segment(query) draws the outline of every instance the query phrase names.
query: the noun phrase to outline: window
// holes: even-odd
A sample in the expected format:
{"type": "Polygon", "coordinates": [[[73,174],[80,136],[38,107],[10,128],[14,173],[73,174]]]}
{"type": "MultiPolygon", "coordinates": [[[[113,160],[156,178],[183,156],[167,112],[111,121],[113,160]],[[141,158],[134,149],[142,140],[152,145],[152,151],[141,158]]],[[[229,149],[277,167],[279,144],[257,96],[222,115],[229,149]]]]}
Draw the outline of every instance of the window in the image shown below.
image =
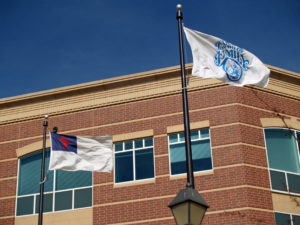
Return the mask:
{"type": "Polygon", "coordinates": [[[275,212],[275,217],[276,225],[300,225],[300,215],[295,215],[283,213],[275,212]]]}
{"type": "MultiPolygon", "coordinates": [[[[77,171],[73,172],[58,170],[60,171],[48,171],[48,179],[45,183],[44,188],[44,212],[49,212],[74,209],[92,206],[92,173],[88,171],[77,171]]],[[[19,159],[19,166],[18,187],[17,198],[16,215],[18,216],[34,214],[38,214],[39,206],[40,180],[40,176],[42,156],[42,152],[37,152],[23,157],[19,159]]],[[[48,168],[50,152],[48,149],[46,152],[45,168],[48,168]]]]}
{"type": "Polygon", "coordinates": [[[114,143],[115,160],[115,170],[114,168],[115,176],[115,181],[116,183],[132,181],[146,179],[154,177],[154,165],[153,142],[153,137],[145,138],[114,143]]]}
{"type": "Polygon", "coordinates": [[[299,146],[300,132],[298,131],[285,129],[273,128],[271,129],[265,129],[265,136],[267,151],[271,183],[272,190],[282,192],[288,192],[300,195],[300,171],[299,150],[299,146]]]}
{"type": "MultiPolygon", "coordinates": [[[[193,165],[193,169],[195,172],[198,171],[211,170],[212,168],[211,146],[210,143],[210,133],[208,127],[207,129],[195,130],[191,131],[191,141],[193,165]]],[[[179,133],[169,134],[169,139],[170,165],[171,175],[186,173],[186,164],[185,141],[185,136],[183,132],[179,133]]]]}

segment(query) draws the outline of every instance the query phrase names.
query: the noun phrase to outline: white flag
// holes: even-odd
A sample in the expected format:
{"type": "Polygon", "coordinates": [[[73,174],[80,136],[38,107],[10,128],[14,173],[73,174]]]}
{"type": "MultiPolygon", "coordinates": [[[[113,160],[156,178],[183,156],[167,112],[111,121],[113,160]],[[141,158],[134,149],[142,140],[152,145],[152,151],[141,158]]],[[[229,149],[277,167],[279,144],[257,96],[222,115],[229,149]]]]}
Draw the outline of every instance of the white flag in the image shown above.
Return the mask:
{"type": "Polygon", "coordinates": [[[51,149],[49,168],[49,170],[62,170],[73,171],[80,170],[89,171],[108,172],[112,172],[113,163],[112,136],[85,137],[58,134],[54,133],[50,133],[51,149]]]}
{"type": "Polygon", "coordinates": [[[270,71],[256,56],[249,52],[230,43],[216,37],[206,34],[184,27],[184,30],[192,51],[193,59],[193,64],[192,75],[207,78],[214,78],[235,86],[243,86],[249,84],[256,85],[262,87],[266,87],[268,83],[270,71]]]}

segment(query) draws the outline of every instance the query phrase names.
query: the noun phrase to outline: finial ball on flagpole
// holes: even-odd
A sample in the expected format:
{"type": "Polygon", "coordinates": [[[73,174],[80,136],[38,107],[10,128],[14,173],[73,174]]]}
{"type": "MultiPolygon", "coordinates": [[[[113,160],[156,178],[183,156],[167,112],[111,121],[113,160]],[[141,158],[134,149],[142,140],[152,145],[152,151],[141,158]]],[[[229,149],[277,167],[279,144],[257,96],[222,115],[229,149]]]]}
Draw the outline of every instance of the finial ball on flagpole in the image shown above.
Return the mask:
{"type": "Polygon", "coordinates": [[[48,119],[49,116],[47,114],[43,117],[46,119],[48,119]]]}
{"type": "Polygon", "coordinates": [[[181,10],[182,9],[182,5],[181,4],[177,4],[176,8],[178,9],[176,10],[181,10]]]}

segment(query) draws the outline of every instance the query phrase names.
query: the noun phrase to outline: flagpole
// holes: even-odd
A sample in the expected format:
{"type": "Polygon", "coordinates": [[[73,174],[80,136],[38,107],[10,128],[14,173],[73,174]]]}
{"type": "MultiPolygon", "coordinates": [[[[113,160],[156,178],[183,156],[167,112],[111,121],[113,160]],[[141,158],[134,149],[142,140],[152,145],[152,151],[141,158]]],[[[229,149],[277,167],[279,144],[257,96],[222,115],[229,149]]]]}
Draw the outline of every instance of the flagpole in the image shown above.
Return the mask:
{"type": "Polygon", "coordinates": [[[183,17],[181,11],[182,7],[179,3],[177,6],[177,14],[176,18],[178,21],[178,27],[179,41],[180,53],[181,75],[182,89],[182,93],[184,121],[185,144],[186,154],[186,158],[187,180],[187,187],[195,188],[194,187],[194,179],[193,168],[192,153],[191,144],[190,127],[189,116],[188,105],[187,88],[186,84],[185,67],[184,52],[183,48],[182,27],[182,21],[183,17]]]}
{"type": "Polygon", "coordinates": [[[38,225],[42,225],[43,221],[43,206],[44,194],[44,190],[45,168],[45,159],[46,141],[46,135],[48,124],[48,115],[45,115],[44,117],[45,119],[43,123],[44,130],[43,133],[43,142],[42,159],[41,172],[40,187],[40,191],[39,206],[39,210],[38,225]]]}

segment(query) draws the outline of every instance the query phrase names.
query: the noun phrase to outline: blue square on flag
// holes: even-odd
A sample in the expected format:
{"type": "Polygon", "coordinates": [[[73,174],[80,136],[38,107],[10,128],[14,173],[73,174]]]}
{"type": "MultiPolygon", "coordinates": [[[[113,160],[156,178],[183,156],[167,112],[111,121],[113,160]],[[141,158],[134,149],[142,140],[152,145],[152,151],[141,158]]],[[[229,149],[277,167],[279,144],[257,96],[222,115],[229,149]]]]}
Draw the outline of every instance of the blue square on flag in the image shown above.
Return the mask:
{"type": "Polygon", "coordinates": [[[77,138],[76,136],[66,135],[62,135],[51,132],[52,151],[57,151],[74,152],[76,155],[77,153],[77,138]]]}

